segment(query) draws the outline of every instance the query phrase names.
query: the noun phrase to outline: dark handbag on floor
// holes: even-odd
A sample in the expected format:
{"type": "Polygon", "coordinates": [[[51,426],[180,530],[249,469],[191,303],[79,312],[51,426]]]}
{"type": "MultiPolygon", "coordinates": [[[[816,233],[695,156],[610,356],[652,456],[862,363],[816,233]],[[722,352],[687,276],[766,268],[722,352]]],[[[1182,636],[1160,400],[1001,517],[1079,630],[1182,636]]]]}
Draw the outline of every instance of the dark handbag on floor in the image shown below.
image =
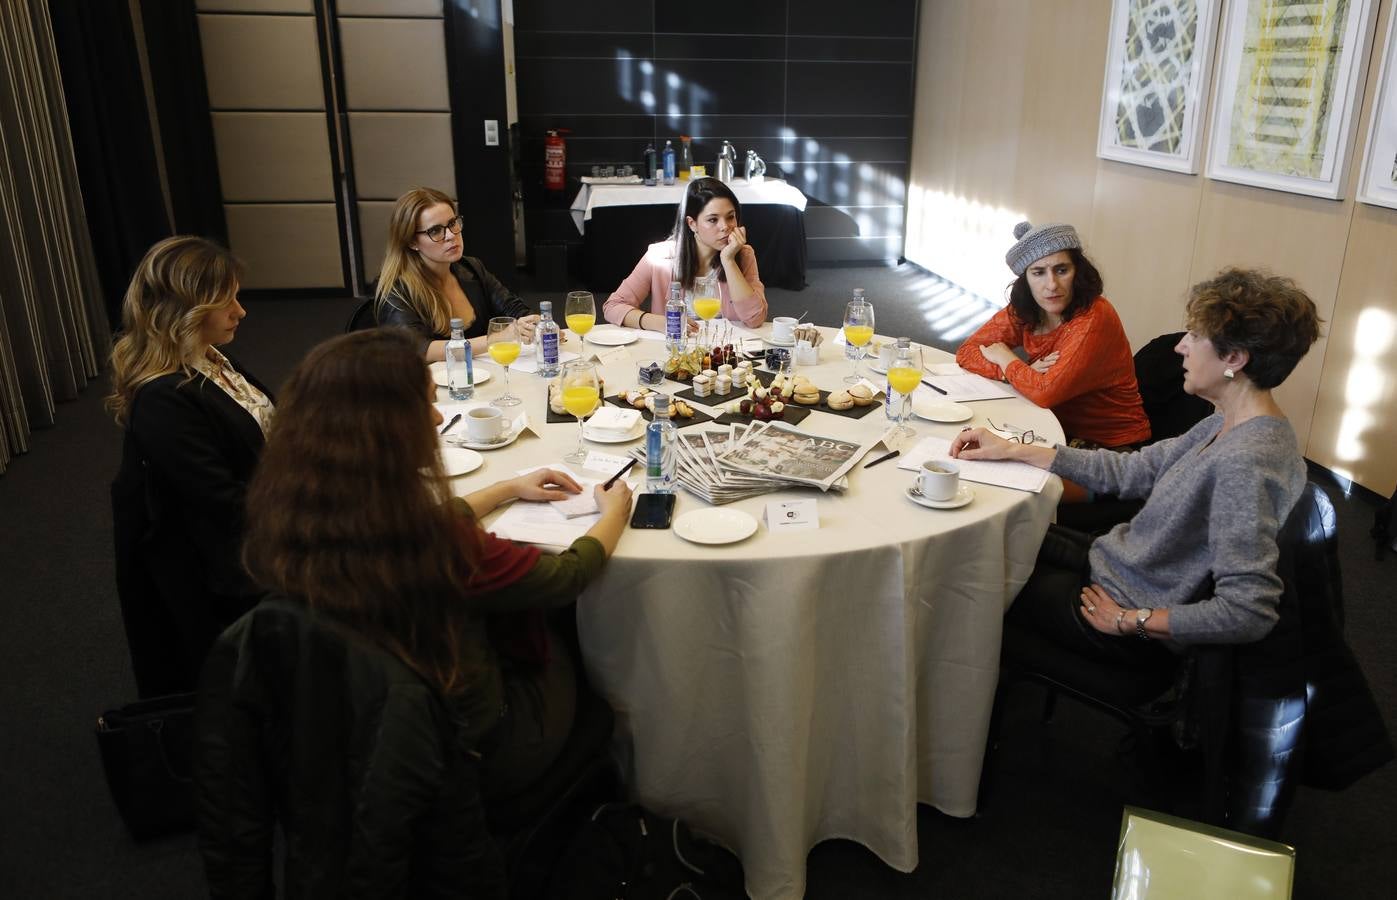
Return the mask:
{"type": "Polygon", "coordinates": [[[600,806],[574,840],[553,874],[549,900],[745,900],[746,894],[740,860],[719,845],[694,835],[683,822],[657,815],[637,805],[614,803],[600,806]]]}
{"type": "Polygon", "coordinates": [[[182,693],[137,702],[104,713],[97,719],[96,736],[106,779],[118,810],[135,840],[143,840],[175,832],[192,830],[195,824],[194,785],[192,775],[193,717],[195,693],[182,693]]]}

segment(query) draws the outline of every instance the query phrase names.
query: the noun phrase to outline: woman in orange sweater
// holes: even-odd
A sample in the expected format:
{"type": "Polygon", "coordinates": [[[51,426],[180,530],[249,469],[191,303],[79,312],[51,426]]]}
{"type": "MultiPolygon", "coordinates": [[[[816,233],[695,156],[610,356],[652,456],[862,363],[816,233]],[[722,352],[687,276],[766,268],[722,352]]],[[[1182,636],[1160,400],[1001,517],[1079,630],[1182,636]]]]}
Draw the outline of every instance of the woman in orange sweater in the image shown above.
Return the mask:
{"type": "Polygon", "coordinates": [[[1022,221],[1013,230],[1018,241],[1006,255],[1006,262],[1017,277],[1010,288],[1009,305],[996,314],[958,349],[956,360],[963,369],[1009,383],[1036,404],[1053,410],[1073,446],[1116,448],[1132,447],[1150,439],[1150,425],[1139,394],[1129,342],[1114,308],[1102,294],[1103,283],[1097,268],[1081,253],[1081,241],[1072,225],[1050,224],[1037,227],[1022,221]],[[1031,361],[1025,364],[1014,351],[1021,346],[1031,361]]]}

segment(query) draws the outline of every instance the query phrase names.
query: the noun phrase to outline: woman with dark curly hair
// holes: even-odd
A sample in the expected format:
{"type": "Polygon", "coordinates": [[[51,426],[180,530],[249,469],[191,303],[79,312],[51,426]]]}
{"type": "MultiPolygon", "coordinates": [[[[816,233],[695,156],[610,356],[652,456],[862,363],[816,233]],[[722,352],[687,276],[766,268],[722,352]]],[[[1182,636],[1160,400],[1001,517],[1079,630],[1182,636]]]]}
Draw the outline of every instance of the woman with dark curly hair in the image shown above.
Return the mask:
{"type": "Polygon", "coordinates": [[[1217,411],[1183,435],[1127,453],[1029,445],[1007,441],[982,428],[967,428],[952,442],[951,455],[963,459],[1024,461],[1099,491],[1147,500],[1137,516],[1094,541],[1073,565],[1046,540],[1035,571],[1008,614],[1073,651],[1108,662],[1146,664],[1168,660],[1151,638],[1179,645],[1252,642],[1263,638],[1275,624],[1282,583],[1276,572],[1279,530],[1304,489],[1307,472],[1294,433],[1272,394],[1319,337],[1321,322],[1313,301],[1292,280],[1252,270],[1230,269],[1192,288],[1186,311],[1188,331],[1175,350],[1183,357],[1184,390],[1212,402],[1217,411]]]}
{"type": "Polygon", "coordinates": [[[1010,384],[1038,405],[1053,410],[1073,445],[1114,448],[1132,447],[1148,440],[1151,433],[1136,382],[1130,345],[1116,312],[1103,295],[1102,276],[1082,252],[1080,239],[1072,225],[1051,224],[1034,227],[1023,221],[1013,229],[1018,240],[1005,257],[1016,278],[1010,287],[1010,303],[963,343],[956,355],[957,363],[966,370],[1010,384]],[[1014,351],[1022,347],[1031,361],[1025,364],[1014,351]]]}

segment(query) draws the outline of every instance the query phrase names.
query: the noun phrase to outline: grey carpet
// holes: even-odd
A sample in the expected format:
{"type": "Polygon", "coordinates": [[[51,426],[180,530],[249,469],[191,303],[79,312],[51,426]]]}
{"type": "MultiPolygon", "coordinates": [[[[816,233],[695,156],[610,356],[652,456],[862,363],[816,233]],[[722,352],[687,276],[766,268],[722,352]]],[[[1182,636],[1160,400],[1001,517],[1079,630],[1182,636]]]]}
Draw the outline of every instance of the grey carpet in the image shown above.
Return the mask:
{"type": "MultiPolygon", "coordinates": [[[[0,761],[0,895],[15,897],[191,898],[206,893],[197,852],[189,836],[138,846],[127,837],[106,793],[91,732],[96,714],[134,696],[113,587],[108,483],[118,464],[119,434],[101,409],[104,384],[94,382],[78,400],[60,407],[58,426],[35,434],[32,449],[0,479],[0,661],[0,702],[5,730],[0,761]]],[[[995,787],[979,816],[963,822],[922,807],[918,816],[921,865],[913,874],[896,873],[854,842],[827,841],[809,858],[809,898],[1015,897],[1072,898],[1108,896],[1122,802],[1138,797],[1128,760],[1117,755],[1123,729],[1110,720],[1064,701],[1053,725],[1040,726],[1032,687],[1014,693],[1004,724],[1004,741],[991,762],[995,787]]],[[[1397,851],[1391,820],[1397,809],[1397,769],[1390,766],[1340,794],[1301,790],[1283,837],[1298,848],[1297,899],[1389,897],[1385,872],[1397,851]]],[[[864,287],[878,312],[878,330],[953,349],[994,307],[909,265],[893,268],[813,269],[804,292],[768,291],[773,314],[800,314],[820,324],[837,324],[853,287],[864,287]]],[[[1316,468],[1339,511],[1350,640],[1385,710],[1397,702],[1397,662],[1389,647],[1397,626],[1397,556],[1376,564],[1368,536],[1374,498],[1359,490],[1352,495],[1316,468]]],[[[255,300],[232,350],[267,382],[278,385],[310,345],[340,331],[354,300],[255,300]]],[[[551,296],[524,290],[530,300],[551,296]]]]}

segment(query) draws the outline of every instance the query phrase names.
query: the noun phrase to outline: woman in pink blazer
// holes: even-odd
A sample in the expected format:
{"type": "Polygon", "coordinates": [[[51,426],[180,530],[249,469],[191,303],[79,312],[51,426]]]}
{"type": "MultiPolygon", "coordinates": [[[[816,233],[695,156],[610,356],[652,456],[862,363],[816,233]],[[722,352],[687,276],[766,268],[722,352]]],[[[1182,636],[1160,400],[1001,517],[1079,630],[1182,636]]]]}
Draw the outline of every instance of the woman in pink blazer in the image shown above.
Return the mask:
{"type": "Polygon", "coordinates": [[[718,272],[722,316],[753,329],[766,320],[767,304],[758,270],[755,251],[748,245],[737,198],[725,184],[714,177],[692,179],[679,206],[674,230],[668,240],[650,245],[632,273],[604,303],[603,316],[612,324],[663,332],[665,327],[664,312],[672,281],[679,281],[685,291],[691,290],[696,278],[713,271],[718,272]]]}

